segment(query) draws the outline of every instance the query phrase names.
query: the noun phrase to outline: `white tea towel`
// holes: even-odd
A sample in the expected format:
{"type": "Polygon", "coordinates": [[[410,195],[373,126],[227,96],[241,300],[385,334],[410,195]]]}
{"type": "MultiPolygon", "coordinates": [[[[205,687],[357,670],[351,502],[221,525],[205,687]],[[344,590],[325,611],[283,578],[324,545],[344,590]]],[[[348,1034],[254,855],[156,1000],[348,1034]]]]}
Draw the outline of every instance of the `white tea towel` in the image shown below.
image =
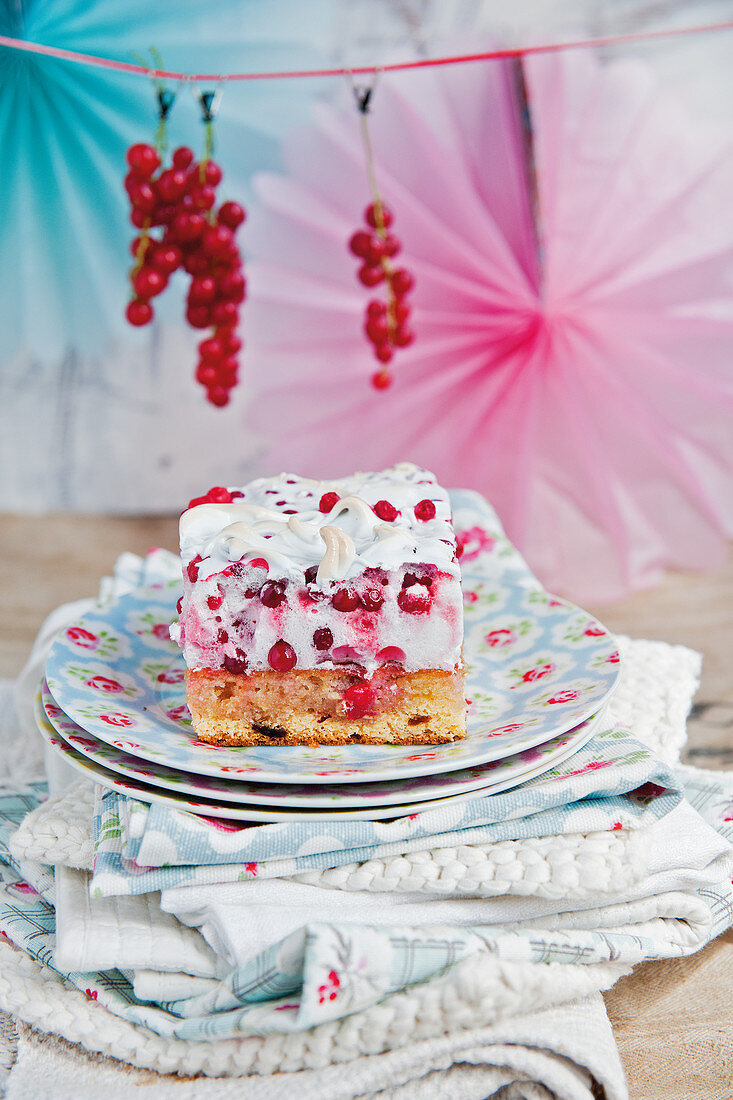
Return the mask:
{"type": "Polygon", "coordinates": [[[56,946],[53,960],[59,970],[79,972],[111,969],[132,970],[140,968],[179,972],[205,977],[219,977],[228,969],[198,933],[161,910],[158,895],[102,899],[89,897],[88,872],[57,866],[56,871],[56,946]]]}

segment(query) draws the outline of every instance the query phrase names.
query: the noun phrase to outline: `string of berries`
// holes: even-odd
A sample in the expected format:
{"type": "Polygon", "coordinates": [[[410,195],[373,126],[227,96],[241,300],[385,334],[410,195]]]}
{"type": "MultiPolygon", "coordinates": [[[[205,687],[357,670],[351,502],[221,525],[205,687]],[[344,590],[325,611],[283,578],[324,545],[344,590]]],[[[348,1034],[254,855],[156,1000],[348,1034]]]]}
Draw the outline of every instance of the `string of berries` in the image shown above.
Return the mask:
{"type": "Polygon", "coordinates": [[[169,167],[163,167],[162,156],[165,146],[165,121],[172,102],[171,95],[164,106],[159,87],[160,117],[156,146],[140,142],[127,149],[128,172],[124,183],[130,202],[130,222],[141,231],[130,246],[134,261],[130,271],[132,296],[125,313],[130,324],[140,326],[150,323],[155,315],[151,301],[165,290],[171,276],[180,269],[191,277],[186,304],[186,320],[194,329],[212,329],[200,343],[195,378],[205,389],[208,402],[223,408],[238,380],[238,354],[243,344],[237,332],[240,307],[246,297],[246,284],[235,234],[247,215],[240,204],[228,200],[217,207],[217,188],[223,178],[222,168],[212,159],[211,98],[208,92],[201,95],[206,128],[206,148],[199,162],[190,148],[183,146],[174,150],[169,167]]]}
{"type": "Polygon", "coordinates": [[[394,221],[393,213],[382,200],[377,183],[367,117],[374,87],[354,88],[354,95],[359,115],[368,177],[373,200],[364,211],[365,228],[356,231],[349,240],[349,250],[362,261],[356,276],[365,287],[372,288],[383,285],[386,292],[386,300],[371,298],[366,305],[364,331],[381,366],[370,381],[377,390],[384,390],[392,384],[392,377],[389,367],[396,349],[409,346],[414,341],[414,333],[408,324],[411,311],[406,298],[416,283],[412,274],[406,267],[396,267],[393,262],[402,250],[402,242],[390,231],[394,221]]]}
{"type": "Polygon", "coordinates": [[[355,232],[349,240],[350,252],[364,261],[356,274],[363,286],[371,288],[383,283],[387,292],[385,301],[371,298],[366,307],[364,332],[374,348],[374,354],[383,366],[372,376],[372,384],[378,389],[386,389],[392,381],[388,366],[396,348],[407,347],[413,342],[414,334],[408,325],[411,310],[405,298],[414,285],[414,277],[406,267],[394,267],[392,261],[401,251],[401,241],[389,231],[394,221],[391,210],[379,199],[367,206],[364,215],[367,229],[355,232]]]}

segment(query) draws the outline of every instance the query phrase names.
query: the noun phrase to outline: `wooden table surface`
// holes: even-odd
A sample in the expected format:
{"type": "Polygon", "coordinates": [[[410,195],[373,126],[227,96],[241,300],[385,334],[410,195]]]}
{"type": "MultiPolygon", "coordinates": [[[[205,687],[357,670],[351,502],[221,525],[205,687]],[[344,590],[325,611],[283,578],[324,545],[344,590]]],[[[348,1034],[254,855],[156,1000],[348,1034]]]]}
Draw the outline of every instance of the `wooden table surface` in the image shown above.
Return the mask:
{"type": "MultiPolygon", "coordinates": [[[[729,932],[692,959],[641,965],[606,996],[607,1005],[629,1081],[631,1100],[724,1100],[733,1097],[733,980],[733,933],[729,932]],[[672,1011],[680,991],[684,992],[685,1012],[672,1011]]],[[[0,516],[0,677],[13,677],[20,671],[42,619],[59,603],[95,594],[100,576],[110,573],[118,554],[127,549],[142,554],[153,545],[177,550],[177,521],[172,517],[118,518],[70,515],[35,517],[0,516]]],[[[725,569],[706,575],[671,574],[659,587],[615,604],[588,608],[611,630],[628,635],[686,645],[704,655],[702,680],[688,727],[687,762],[708,769],[733,769],[733,560],[725,569]]]]}

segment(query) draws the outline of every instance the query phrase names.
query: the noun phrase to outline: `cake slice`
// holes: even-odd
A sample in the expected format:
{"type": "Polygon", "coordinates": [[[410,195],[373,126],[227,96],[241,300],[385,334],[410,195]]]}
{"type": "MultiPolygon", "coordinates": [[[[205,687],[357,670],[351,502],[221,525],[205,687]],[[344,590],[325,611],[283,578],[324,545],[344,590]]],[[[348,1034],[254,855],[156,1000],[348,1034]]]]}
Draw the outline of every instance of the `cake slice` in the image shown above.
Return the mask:
{"type": "Polygon", "coordinates": [[[288,475],[256,480],[240,489],[212,489],[207,496],[193,500],[180,519],[184,592],[171,636],[182,646],[185,660],[187,701],[199,739],[219,745],[380,743],[433,744],[464,737],[466,716],[461,655],[463,631],[461,586],[448,497],[431,473],[406,462],[380,473],[363,473],[326,483],[288,475]]]}

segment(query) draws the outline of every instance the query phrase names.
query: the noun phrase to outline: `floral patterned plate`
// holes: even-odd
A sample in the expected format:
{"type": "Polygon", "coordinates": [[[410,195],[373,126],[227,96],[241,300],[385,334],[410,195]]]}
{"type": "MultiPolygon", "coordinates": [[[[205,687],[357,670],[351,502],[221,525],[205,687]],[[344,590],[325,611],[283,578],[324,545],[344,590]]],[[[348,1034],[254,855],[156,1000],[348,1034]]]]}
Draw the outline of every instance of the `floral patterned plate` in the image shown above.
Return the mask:
{"type": "Polygon", "coordinates": [[[139,779],[117,773],[78,751],[79,746],[71,744],[49,721],[39,692],[35,702],[36,721],[44,740],[74,768],[93,781],[117,790],[130,797],[207,817],[250,822],[381,820],[394,819],[447,805],[459,803],[514,787],[549,770],[582,747],[591,737],[597,724],[593,721],[584,723],[582,735],[569,741],[563,752],[549,762],[544,760],[527,770],[523,775],[492,784],[480,789],[422,801],[406,802],[399,805],[366,805],[358,809],[334,806],[318,809],[305,805],[301,808],[235,804],[200,794],[195,799],[183,791],[154,787],[139,779]]]}
{"type": "Polygon", "coordinates": [[[46,676],[54,700],[71,719],[103,741],[145,759],[194,774],[269,783],[304,784],[380,782],[458,770],[507,757],[539,745],[579,725],[601,708],[616,684],[619,668],[616,640],[585,611],[544,591],[496,523],[494,514],[477,494],[459,490],[451,495],[460,545],[465,617],[464,653],[469,701],[467,738],[438,746],[379,746],[375,745],[214,747],[196,739],[185,702],[183,661],[179,649],[167,637],[181,585],[176,582],[136,590],[113,601],[98,605],[57,637],[47,661],[46,676]]]}
{"type": "Polygon", "coordinates": [[[298,807],[306,809],[399,805],[418,798],[429,800],[478,790],[487,793],[522,783],[529,774],[536,775],[555,766],[583,746],[598,728],[603,715],[597,715],[565,734],[559,735],[547,742],[511,756],[463,770],[427,776],[364,784],[292,785],[249,782],[183,772],[152,762],[139,759],[115,745],[103,742],[74,722],[54,702],[44,683],[41,688],[41,699],[45,716],[57,732],[80,754],[110,770],[153,786],[200,796],[269,807],[298,807]]]}

